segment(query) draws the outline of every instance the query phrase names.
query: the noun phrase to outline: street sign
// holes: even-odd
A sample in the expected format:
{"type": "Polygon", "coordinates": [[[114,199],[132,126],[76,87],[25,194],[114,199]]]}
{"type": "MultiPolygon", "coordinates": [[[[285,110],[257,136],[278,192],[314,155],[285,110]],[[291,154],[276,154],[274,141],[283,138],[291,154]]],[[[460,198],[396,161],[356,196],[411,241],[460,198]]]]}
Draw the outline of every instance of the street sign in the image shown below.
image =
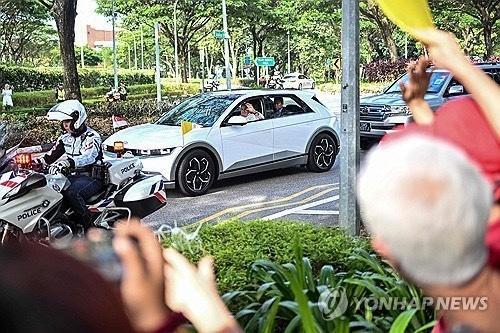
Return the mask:
{"type": "Polygon", "coordinates": [[[274,57],[257,57],[255,60],[255,64],[260,67],[271,67],[275,65],[275,61],[274,57]]]}
{"type": "Polygon", "coordinates": [[[224,39],[225,35],[223,30],[215,30],[214,29],[213,34],[216,39],[222,39],[220,40],[224,39]]]}
{"type": "Polygon", "coordinates": [[[251,57],[247,55],[247,56],[244,57],[244,65],[250,65],[251,63],[251,57]]]}
{"type": "Polygon", "coordinates": [[[332,69],[336,70],[340,70],[342,65],[341,64],[341,60],[340,58],[336,58],[335,60],[334,58],[331,64],[332,65],[332,69]]]}

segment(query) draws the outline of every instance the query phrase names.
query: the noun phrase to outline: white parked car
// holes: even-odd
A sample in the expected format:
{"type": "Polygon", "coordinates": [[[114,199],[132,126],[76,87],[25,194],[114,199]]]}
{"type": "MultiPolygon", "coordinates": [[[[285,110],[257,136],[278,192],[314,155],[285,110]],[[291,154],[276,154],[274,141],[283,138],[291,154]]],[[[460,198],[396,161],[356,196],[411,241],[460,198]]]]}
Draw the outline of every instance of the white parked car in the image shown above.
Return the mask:
{"type": "Polygon", "coordinates": [[[283,88],[286,89],[294,89],[303,90],[301,89],[309,88],[314,89],[315,87],[315,81],[300,73],[289,73],[291,74],[286,74],[283,78],[283,88]]]}
{"type": "Polygon", "coordinates": [[[337,118],[310,92],[293,91],[238,90],[211,92],[197,95],[187,99],[162,115],[156,123],[139,125],[122,130],[112,135],[104,142],[105,158],[115,157],[114,142],[124,142],[125,151],[141,158],[144,171],[160,172],[168,181],[168,188],[178,187],[185,195],[200,195],[206,192],[216,180],[296,165],[306,165],[311,171],[322,172],[330,170],[334,163],[340,147],[337,118]],[[248,103],[265,117],[242,117],[241,112],[241,105],[248,103]],[[193,124],[193,129],[182,135],[182,121],[188,121],[193,124]]]}

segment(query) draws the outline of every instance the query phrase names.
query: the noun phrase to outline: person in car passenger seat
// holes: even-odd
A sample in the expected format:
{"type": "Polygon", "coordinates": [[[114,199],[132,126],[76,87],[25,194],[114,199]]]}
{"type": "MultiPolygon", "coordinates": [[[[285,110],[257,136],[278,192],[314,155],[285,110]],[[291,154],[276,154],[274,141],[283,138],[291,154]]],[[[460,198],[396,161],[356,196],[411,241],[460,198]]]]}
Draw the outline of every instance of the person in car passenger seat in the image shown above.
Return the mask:
{"type": "Polygon", "coordinates": [[[43,156],[36,159],[34,162],[45,165],[50,165],[49,170],[50,174],[55,174],[59,173],[65,169],[71,169],[72,173],[67,176],[70,182],[69,188],[63,192],[65,202],[73,208],[80,220],[75,221],[82,224],[85,229],[91,226],[91,218],[85,202],[102,189],[102,183],[98,180],[91,178],[92,166],[102,159],[101,138],[97,132],[86,126],[85,122],[87,118],[87,114],[84,106],[77,100],[68,100],[54,106],[47,114],[47,119],[55,121],[60,121],[62,129],[66,132],[60,136],[52,150],[43,156]]]}
{"type": "Polygon", "coordinates": [[[284,102],[283,97],[279,96],[275,96],[277,97],[274,97],[274,109],[273,118],[283,117],[284,107],[284,102]]]}

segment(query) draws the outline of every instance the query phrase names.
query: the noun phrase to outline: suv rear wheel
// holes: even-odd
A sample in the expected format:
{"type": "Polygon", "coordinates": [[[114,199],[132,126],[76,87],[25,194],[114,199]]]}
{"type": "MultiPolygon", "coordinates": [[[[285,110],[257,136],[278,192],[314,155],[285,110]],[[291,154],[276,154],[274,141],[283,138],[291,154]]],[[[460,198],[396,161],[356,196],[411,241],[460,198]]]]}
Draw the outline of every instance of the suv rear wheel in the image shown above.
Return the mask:
{"type": "Polygon", "coordinates": [[[336,154],[338,149],[334,140],[331,136],[325,133],[321,133],[315,137],[309,149],[307,166],[310,171],[317,172],[325,172],[330,170],[334,164],[336,158],[336,154]]]}

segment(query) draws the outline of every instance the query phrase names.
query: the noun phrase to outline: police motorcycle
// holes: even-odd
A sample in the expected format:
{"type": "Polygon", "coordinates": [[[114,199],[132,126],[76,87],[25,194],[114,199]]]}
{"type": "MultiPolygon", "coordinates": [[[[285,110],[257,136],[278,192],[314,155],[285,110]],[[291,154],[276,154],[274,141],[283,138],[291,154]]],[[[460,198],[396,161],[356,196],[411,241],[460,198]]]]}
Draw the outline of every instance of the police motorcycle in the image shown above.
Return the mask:
{"type": "MultiPolygon", "coordinates": [[[[32,241],[48,245],[53,243],[66,244],[77,234],[82,232],[77,225],[74,211],[64,204],[62,192],[69,186],[69,180],[65,175],[69,170],[51,176],[46,167],[33,163],[33,155],[42,151],[42,146],[22,148],[18,145],[9,150],[0,149],[0,244],[2,245],[9,241],[32,241]]],[[[142,164],[139,159],[128,153],[123,154],[123,143],[117,142],[115,145],[117,157],[97,165],[92,169],[92,177],[101,180],[104,185],[103,190],[87,200],[87,207],[91,213],[94,226],[110,229],[118,219],[128,219],[132,216],[142,218],[165,206],[166,198],[163,178],[160,174],[146,173],[142,171],[142,164]]]]}

